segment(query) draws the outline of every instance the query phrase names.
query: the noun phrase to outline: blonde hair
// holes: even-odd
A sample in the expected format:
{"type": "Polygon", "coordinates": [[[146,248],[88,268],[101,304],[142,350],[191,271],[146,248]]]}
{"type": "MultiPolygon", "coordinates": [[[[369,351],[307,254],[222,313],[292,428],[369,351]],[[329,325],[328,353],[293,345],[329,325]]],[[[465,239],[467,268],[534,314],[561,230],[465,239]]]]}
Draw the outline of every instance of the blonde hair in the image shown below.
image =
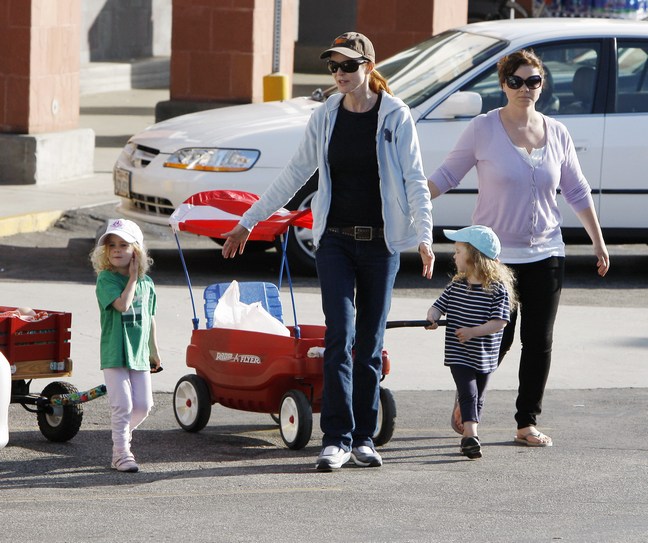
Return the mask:
{"type": "MultiPolygon", "coordinates": [[[[104,243],[96,246],[90,254],[90,260],[96,275],[102,271],[107,270],[107,271],[116,272],[116,269],[110,264],[106,247],[106,243],[111,236],[106,236],[104,243]]],[[[148,254],[145,246],[141,246],[136,242],[132,243],[134,253],[138,261],[138,277],[141,278],[148,272],[153,263],[153,259],[148,254]]]]}
{"type": "MultiPolygon", "coordinates": [[[[483,289],[487,291],[491,291],[495,283],[502,283],[508,293],[510,310],[517,305],[517,295],[515,287],[516,280],[513,270],[498,260],[489,258],[469,243],[460,242],[467,248],[468,258],[468,264],[473,266],[474,273],[480,280],[483,289]]],[[[465,281],[468,275],[464,272],[458,272],[452,277],[452,281],[465,281]]]]}

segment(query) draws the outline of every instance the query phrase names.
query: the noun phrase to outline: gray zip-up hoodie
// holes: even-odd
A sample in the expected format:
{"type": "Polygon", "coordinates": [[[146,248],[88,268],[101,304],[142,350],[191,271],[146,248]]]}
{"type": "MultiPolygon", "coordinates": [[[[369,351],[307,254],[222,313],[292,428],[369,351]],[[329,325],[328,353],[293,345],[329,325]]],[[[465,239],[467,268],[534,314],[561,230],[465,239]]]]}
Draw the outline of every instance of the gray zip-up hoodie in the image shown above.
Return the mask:
{"type": "MultiPolygon", "coordinates": [[[[386,246],[393,254],[423,243],[432,246],[432,206],[426,178],[423,171],[418,138],[414,123],[408,108],[400,99],[383,92],[379,110],[376,143],[382,201],[382,212],[386,246]]],[[[318,190],[311,203],[313,218],[313,240],[316,248],[325,229],[331,200],[331,182],[328,158],[328,147],[343,94],[334,94],[312,114],[298,150],[284,169],[256,203],[243,216],[239,224],[250,230],[258,223],[286,204],[319,168],[318,190]]]]}

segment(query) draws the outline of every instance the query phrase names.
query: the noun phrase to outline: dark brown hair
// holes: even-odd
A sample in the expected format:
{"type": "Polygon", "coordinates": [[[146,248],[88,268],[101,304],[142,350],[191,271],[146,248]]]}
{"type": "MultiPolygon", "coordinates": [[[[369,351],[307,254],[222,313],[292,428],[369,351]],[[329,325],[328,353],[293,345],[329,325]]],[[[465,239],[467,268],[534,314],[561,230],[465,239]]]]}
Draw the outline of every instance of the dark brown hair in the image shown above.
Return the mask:
{"type": "Polygon", "coordinates": [[[506,78],[514,74],[521,65],[528,65],[537,68],[544,81],[545,73],[543,64],[539,57],[531,50],[520,50],[500,59],[497,65],[499,81],[501,85],[504,85],[506,78]]]}

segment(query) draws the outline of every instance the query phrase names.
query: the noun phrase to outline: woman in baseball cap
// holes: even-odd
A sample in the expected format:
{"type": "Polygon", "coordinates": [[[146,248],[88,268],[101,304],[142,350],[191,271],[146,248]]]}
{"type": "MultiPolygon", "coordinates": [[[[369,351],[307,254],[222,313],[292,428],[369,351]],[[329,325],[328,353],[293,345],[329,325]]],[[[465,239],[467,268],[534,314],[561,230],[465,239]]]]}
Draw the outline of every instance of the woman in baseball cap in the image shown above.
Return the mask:
{"type": "Polygon", "coordinates": [[[350,460],[360,467],[380,467],[383,461],[373,444],[378,419],[383,337],[395,278],[399,265],[399,253],[407,248],[419,247],[425,277],[431,278],[433,266],[431,206],[414,123],[408,107],[392,94],[385,79],[376,71],[374,46],[366,36],[357,32],[347,32],[334,39],[331,46],[320,54],[333,78],[338,91],[311,114],[304,138],[290,163],[234,229],[224,235],[223,257],[229,258],[242,251],[250,231],[256,224],[284,205],[318,172],[318,189],[312,201],[313,240],[326,324],[324,366],[324,385],[320,421],[323,436],[321,452],[316,461],[317,469],[327,471],[339,468],[350,460]]]}

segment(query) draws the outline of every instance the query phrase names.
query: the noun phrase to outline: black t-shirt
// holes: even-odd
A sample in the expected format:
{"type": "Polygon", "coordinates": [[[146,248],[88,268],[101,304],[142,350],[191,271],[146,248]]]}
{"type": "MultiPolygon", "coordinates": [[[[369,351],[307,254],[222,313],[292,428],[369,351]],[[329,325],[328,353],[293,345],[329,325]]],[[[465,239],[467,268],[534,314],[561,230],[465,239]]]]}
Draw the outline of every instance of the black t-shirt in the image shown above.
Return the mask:
{"type": "Polygon", "coordinates": [[[379,95],[375,105],[371,110],[361,113],[350,112],[340,105],[328,150],[328,158],[330,167],[332,184],[332,198],[326,226],[340,227],[361,225],[379,227],[383,226],[382,209],[376,148],[376,136],[381,95],[379,95]]]}

